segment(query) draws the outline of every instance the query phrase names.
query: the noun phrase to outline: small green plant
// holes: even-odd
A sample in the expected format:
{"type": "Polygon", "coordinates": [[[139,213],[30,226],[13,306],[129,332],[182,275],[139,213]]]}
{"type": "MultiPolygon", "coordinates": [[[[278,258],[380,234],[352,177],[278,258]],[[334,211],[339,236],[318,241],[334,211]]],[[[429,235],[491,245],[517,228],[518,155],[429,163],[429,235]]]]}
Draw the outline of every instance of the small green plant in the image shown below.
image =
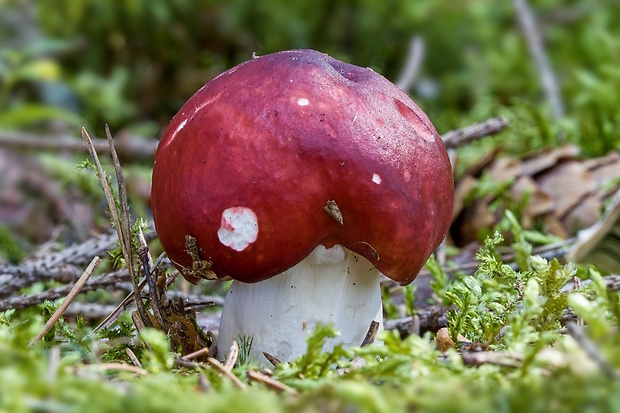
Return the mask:
{"type": "Polygon", "coordinates": [[[253,336],[239,335],[237,340],[239,345],[238,365],[245,365],[249,364],[251,360],[250,356],[253,344],[253,336]]]}
{"type": "Polygon", "coordinates": [[[390,285],[384,285],[381,289],[381,293],[382,299],[383,309],[386,319],[398,318],[399,312],[397,306],[394,304],[390,290],[390,285]]]}
{"type": "Polygon", "coordinates": [[[437,297],[441,300],[441,304],[447,305],[448,299],[446,293],[450,288],[450,279],[446,272],[440,264],[436,260],[434,255],[431,255],[424,266],[429,270],[432,279],[430,282],[430,286],[437,297]]]}
{"type": "Polygon", "coordinates": [[[417,287],[418,286],[414,284],[409,284],[403,288],[403,292],[405,307],[407,315],[411,316],[415,315],[415,302],[417,287]]]}

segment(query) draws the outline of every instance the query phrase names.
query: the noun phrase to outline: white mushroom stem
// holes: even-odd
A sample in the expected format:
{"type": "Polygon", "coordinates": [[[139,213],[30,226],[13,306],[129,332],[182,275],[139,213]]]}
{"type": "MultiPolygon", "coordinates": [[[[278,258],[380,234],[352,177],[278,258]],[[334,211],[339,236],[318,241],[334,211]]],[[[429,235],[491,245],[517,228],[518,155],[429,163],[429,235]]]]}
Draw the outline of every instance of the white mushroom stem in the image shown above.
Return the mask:
{"type": "Polygon", "coordinates": [[[225,358],[234,339],[239,342],[241,338],[253,338],[250,357],[263,365],[269,365],[262,352],[266,352],[282,361],[289,361],[305,353],[307,347],[306,338],[319,322],[330,323],[340,332],[339,336],[326,342],[324,351],[331,350],[338,342],[348,346],[360,346],[373,320],[379,323],[379,330],[382,330],[382,307],[379,271],[364,258],[338,245],[329,249],[319,246],[301,262],[287,271],[262,282],[249,284],[234,281],[227,294],[221,318],[218,339],[218,353],[220,358],[225,358]]]}

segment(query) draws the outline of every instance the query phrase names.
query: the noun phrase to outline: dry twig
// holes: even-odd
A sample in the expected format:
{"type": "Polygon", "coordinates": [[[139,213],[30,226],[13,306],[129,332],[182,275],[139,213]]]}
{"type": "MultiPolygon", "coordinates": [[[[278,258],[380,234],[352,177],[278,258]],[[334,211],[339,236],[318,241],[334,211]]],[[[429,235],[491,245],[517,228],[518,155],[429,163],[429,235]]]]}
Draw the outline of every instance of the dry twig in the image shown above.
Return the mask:
{"type": "Polygon", "coordinates": [[[498,133],[505,129],[508,125],[509,121],[502,117],[496,117],[453,131],[449,131],[442,135],[443,140],[446,148],[455,148],[466,144],[483,137],[493,135],[498,133]]]}
{"type": "Polygon", "coordinates": [[[205,347],[201,349],[191,353],[185,355],[181,357],[181,359],[186,360],[193,360],[193,359],[209,355],[211,349],[207,347],[205,347]]]}
{"type": "MultiPolygon", "coordinates": [[[[134,300],[134,291],[131,291],[111,313],[92,331],[95,333],[102,329],[108,328],[110,326],[119,318],[125,310],[130,304],[132,300],[135,302],[141,300],[134,300]]],[[[146,278],[138,285],[139,292],[146,284],[146,278]]]]}
{"type": "MultiPolygon", "coordinates": [[[[6,298],[0,299],[0,311],[11,309],[20,309],[36,305],[48,300],[52,301],[65,296],[71,291],[73,285],[66,285],[54,288],[37,293],[26,295],[16,295],[6,298]]],[[[113,287],[118,288],[127,278],[127,272],[122,270],[89,279],[85,286],[82,288],[82,292],[90,291],[105,288],[113,287]]]]}
{"type": "MultiPolygon", "coordinates": [[[[84,152],[84,146],[79,140],[72,136],[41,136],[20,132],[12,132],[0,130],[0,147],[6,147],[26,150],[31,149],[39,151],[43,150],[77,152],[75,153],[84,152]]],[[[145,139],[126,136],[118,140],[117,148],[119,155],[125,159],[141,159],[153,157],[157,148],[158,142],[152,139],[145,139]]],[[[104,139],[93,138],[92,140],[94,149],[100,153],[110,151],[107,141],[104,139]]]]}
{"type": "Polygon", "coordinates": [[[0,283],[2,287],[0,298],[14,296],[17,291],[39,281],[56,281],[68,283],[77,280],[82,273],[81,268],[87,265],[95,255],[103,256],[110,250],[114,248],[117,238],[116,234],[103,234],[92,238],[80,244],[75,244],[57,252],[47,253],[32,259],[26,259],[18,265],[0,265],[0,283]]]}
{"type": "MultiPolygon", "coordinates": [[[[129,293],[117,307],[93,330],[93,334],[102,329],[107,328],[113,324],[122,314],[133,299],[134,294],[133,285],[132,289],[129,293]]],[[[152,272],[163,260],[164,254],[162,253],[151,267],[152,272]]],[[[147,281],[145,278],[138,286],[139,292],[143,289],[147,281]]]]}
{"type": "Polygon", "coordinates": [[[384,320],[384,330],[398,330],[402,338],[404,338],[410,335],[412,330],[425,331],[437,331],[441,328],[446,327],[448,323],[447,315],[452,307],[446,307],[437,305],[424,308],[416,309],[416,323],[420,322],[418,326],[412,325],[414,322],[414,317],[410,316],[405,317],[394,320],[384,320]]]}

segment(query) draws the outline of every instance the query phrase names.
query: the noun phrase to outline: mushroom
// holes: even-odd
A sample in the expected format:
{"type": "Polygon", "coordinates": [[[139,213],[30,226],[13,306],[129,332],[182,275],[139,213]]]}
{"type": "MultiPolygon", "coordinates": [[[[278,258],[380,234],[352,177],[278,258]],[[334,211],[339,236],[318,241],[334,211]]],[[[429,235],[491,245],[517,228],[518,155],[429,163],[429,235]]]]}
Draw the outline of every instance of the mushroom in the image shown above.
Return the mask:
{"type": "MultiPolygon", "coordinates": [[[[152,203],[155,225],[163,248],[176,267],[184,271],[196,264],[186,249],[186,235],[195,238],[200,259],[208,260],[216,277],[234,279],[226,297],[218,336],[220,357],[225,356],[233,339],[253,338],[250,356],[265,364],[263,351],[284,362],[305,352],[305,337],[319,322],[332,323],[342,335],[327,342],[327,349],[338,343],[360,345],[372,321],[382,323],[380,273],[404,285],[410,283],[446,235],[450,221],[455,189],[450,164],[443,142],[427,116],[405,93],[371,69],[347,64],[313,50],[291,50],[254,58],[219,75],[194,94],[173,118],[158,147],[153,172],[152,203]]],[[[181,272],[194,284],[200,280],[186,271],[181,272]]]]}

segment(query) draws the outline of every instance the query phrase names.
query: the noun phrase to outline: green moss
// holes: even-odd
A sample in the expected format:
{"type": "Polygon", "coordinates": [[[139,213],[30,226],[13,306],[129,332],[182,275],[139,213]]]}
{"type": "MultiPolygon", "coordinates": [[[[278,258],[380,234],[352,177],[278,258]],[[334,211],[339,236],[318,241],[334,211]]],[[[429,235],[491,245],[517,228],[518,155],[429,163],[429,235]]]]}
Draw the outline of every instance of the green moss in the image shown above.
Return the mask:
{"type": "Polygon", "coordinates": [[[5,226],[0,224],[0,257],[9,262],[13,263],[17,263],[22,260],[25,256],[25,252],[10,230],[5,226]]]}

